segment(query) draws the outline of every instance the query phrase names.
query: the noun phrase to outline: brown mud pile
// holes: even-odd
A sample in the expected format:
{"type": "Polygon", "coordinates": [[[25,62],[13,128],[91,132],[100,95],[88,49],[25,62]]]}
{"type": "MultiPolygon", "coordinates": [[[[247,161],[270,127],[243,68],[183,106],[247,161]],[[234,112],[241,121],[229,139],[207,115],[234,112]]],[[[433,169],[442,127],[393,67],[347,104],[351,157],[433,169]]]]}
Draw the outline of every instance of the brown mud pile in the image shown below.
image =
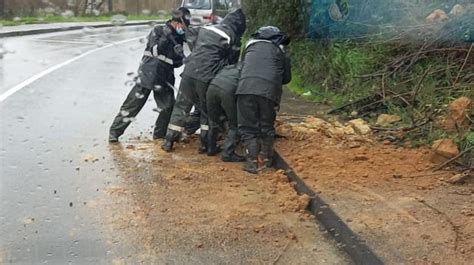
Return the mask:
{"type": "Polygon", "coordinates": [[[433,172],[432,151],[424,148],[412,149],[394,146],[387,142],[379,143],[370,137],[357,134],[352,127],[335,122],[330,123],[317,118],[310,117],[301,122],[291,122],[280,120],[277,132],[284,138],[277,142],[277,149],[299,176],[328,203],[355,232],[361,235],[380,257],[390,264],[412,263],[417,264],[470,264],[474,258],[474,183],[470,182],[459,185],[451,185],[446,181],[458,172],[448,171],[433,172]]]}
{"type": "Polygon", "coordinates": [[[110,151],[116,165],[115,170],[119,172],[116,183],[110,183],[99,201],[87,204],[97,209],[106,221],[103,226],[108,227],[110,255],[116,258],[113,264],[316,264],[347,264],[348,260],[326,233],[320,231],[312,218],[304,210],[309,200],[306,196],[298,197],[284,175],[278,172],[263,173],[257,178],[240,171],[240,164],[223,163],[217,158],[197,154],[197,144],[193,139],[189,145],[177,145],[175,152],[168,154],[160,149],[160,142],[140,142],[111,146],[110,151]]]}

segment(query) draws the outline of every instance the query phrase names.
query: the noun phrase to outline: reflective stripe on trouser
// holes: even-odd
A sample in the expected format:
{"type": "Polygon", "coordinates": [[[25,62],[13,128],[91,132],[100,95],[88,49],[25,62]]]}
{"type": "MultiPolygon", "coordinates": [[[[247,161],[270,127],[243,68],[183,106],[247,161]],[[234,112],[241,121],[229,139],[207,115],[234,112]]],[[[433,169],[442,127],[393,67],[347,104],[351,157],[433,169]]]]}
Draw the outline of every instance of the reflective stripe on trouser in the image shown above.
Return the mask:
{"type": "MultiPolygon", "coordinates": [[[[130,92],[122,105],[110,128],[110,134],[117,137],[121,136],[146,103],[151,91],[151,90],[136,84],[130,92]]],[[[159,92],[154,92],[154,98],[157,105],[161,110],[161,111],[155,123],[154,136],[159,137],[164,137],[166,130],[172,111],[175,100],[173,92],[171,89],[166,89],[159,92]]]]}
{"type": "Polygon", "coordinates": [[[179,132],[185,127],[186,119],[193,105],[200,111],[200,119],[201,127],[208,125],[207,115],[206,100],[206,92],[208,84],[204,82],[197,80],[185,76],[182,78],[174,109],[171,116],[170,124],[168,127],[167,139],[169,135],[169,140],[176,140],[176,137],[179,136],[179,132]]]}

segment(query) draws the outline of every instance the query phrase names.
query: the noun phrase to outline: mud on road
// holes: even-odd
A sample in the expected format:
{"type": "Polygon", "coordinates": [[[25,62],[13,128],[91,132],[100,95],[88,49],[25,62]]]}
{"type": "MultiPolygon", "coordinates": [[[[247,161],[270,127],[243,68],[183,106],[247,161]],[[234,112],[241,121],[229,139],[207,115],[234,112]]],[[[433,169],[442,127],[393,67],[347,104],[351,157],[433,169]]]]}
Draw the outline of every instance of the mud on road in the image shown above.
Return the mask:
{"type": "Polygon", "coordinates": [[[298,175],[324,199],[349,226],[353,231],[360,235],[375,252],[388,264],[471,264],[474,257],[474,183],[470,182],[460,185],[453,185],[446,182],[457,172],[448,170],[437,172],[432,170],[436,165],[432,160],[431,150],[423,148],[412,149],[395,146],[388,142],[380,143],[369,136],[359,136],[349,127],[337,122],[329,122],[312,117],[281,116],[277,132],[285,138],[278,140],[277,149],[298,175]]]}
{"type": "Polygon", "coordinates": [[[350,264],[344,253],[339,249],[326,232],[318,228],[312,217],[304,210],[308,202],[308,198],[298,196],[283,174],[270,171],[255,177],[241,171],[240,164],[223,163],[217,158],[197,154],[197,142],[194,138],[189,144],[177,145],[175,152],[168,154],[160,149],[160,141],[134,141],[110,146],[110,152],[115,162],[116,171],[120,172],[116,182],[110,183],[98,200],[88,203],[102,218],[109,235],[110,256],[115,257],[112,264],[298,264],[350,264]]]}

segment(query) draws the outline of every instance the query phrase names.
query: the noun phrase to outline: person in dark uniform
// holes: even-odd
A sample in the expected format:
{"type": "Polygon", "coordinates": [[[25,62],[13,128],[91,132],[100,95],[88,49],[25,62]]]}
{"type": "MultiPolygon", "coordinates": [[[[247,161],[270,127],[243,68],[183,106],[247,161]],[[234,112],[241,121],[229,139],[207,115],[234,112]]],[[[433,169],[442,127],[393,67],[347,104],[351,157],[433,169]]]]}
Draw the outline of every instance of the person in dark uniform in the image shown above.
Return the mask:
{"type": "Polygon", "coordinates": [[[245,161],[245,158],[235,153],[236,148],[239,142],[240,138],[238,134],[236,97],[235,95],[240,76],[241,64],[239,63],[234,65],[230,65],[223,68],[210,83],[207,93],[207,104],[209,123],[208,141],[208,146],[207,154],[210,156],[217,155],[221,149],[216,144],[222,121],[226,119],[228,129],[224,143],[221,157],[224,162],[241,162],[245,161]]]}
{"type": "Polygon", "coordinates": [[[222,68],[229,64],[234,64],[238,61],[240,53],[241,38],[246,28],[246,21],[244,13],[240,8],[228,13],[220,24],[202,27],[198,35],[195,47],[191,54],[186,60],[181,82],[176,102],[166,136],[165,142],[162,145],[162,149],[169,152],[173,149],[173,144],[178,138],[180,134],[184,129],[185,118],[193,105],[200,111],[201,129],[199,153],[207,153],[208,118],[206,100],[206,95],[209,83],[222,68]]]}
{"type": "Polygon", "coordinates": [[[153,135],[153,139],[157,139],[164,138],[171,115],[175,100],[173,87],[175,82],[174,69],[183,65],[184,54],[183,49],[183,44],[185,41],[185,30],[189,24],[190,14],[188,8],[180,8],[174,12],[172,18],[163,25],[159,25],[155,26],[147,37],[148,41],[142,59],[138,72],[138,76],[135,81],[136,83],[128,95],[121,107],[110,128],[109,135],[109,142],[116,142],[143,107],[152,91],[158,108],[160,112],[155,124],[153,135]]]}
{"type": "Polygon", "coordinates": [[[266,167],[272,167],[273,147],[273,142],[275,134],[274,124],[276,117],[276,112],[280,104],[282,93],[282,85],[291,82],[291,66],[289,57],[288,57],[283,47],[288,45],[290,41],[288,36],[276,27],[270,26],[260,28],[257,32],[251,34],[251,38],[246,45],[243,55],[243,65],[239,85],[237,89],[238,127],[246,152],[246,162],[242,169],[251,173],[256,174],[258,169],[258,158],[259,152],[263,159],[266,167]]]}

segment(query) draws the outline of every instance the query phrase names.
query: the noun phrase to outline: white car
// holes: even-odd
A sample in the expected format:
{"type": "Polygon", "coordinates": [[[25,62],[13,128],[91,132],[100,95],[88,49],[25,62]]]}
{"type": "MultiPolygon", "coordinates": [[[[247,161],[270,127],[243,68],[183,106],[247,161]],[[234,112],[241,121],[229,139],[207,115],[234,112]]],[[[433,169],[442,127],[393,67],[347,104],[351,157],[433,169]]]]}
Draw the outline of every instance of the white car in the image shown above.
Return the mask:
{"type": "Polygon", "coordinates": [[[200,25],[213,24],[219,23],[226,14],[232,9],[240,7],[240,0],[183,0],[181,6],[186,7],[190,10],[191,14],[191,24],[196,26],[200,25]]]}

